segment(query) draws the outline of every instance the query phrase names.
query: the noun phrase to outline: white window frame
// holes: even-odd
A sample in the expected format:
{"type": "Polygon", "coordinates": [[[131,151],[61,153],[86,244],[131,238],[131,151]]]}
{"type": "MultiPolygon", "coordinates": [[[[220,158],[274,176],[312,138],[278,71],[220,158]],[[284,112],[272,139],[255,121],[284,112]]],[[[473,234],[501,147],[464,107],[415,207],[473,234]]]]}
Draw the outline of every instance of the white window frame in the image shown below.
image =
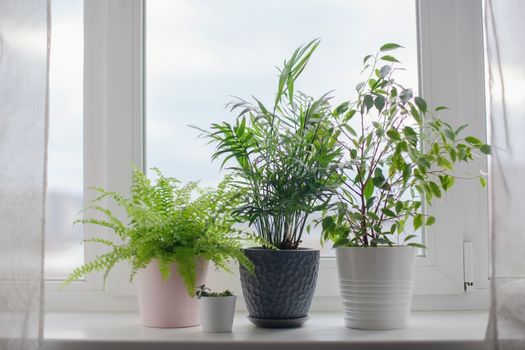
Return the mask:
{"type": "MultiPolygon", "coordinates": [[[[97,185],[125,194],[129,189],[131,163],[143,169],[145,140],[144,103],[144,0],[99,0],[84,2],[85,54],[84,69],[84,177],[86,185],[97,185]]],[[[458,181],[454,189],[429,209],[439,220],[425,232],[429,249],[426,256],[418,258],[413,308],[418,309],[483,309],[488,307],[489,268],[488,249],[488,193],[481,190],[477,181],[458,181]],[[474,269],[473,286],[465,292],[464,265],[470,268],[471,264],[464,261],[464,244],[467,240],[473,244],[474,269]]],[[[431,106],[446,105],[451,109],[440,115],[455,125],[469,124],[469,133],[480,136],[486,135],[484,65],[482,19],[482,0],[416,0],[420,62],[420,90],[431,106]]],[[[47,310],[60,311],[129,311],[138,309],[133,288],[128,279],[128,268],[123,263],[114,270],[104,287],[101,274],[93,274],[59,292],[59,282],[47,281],[47,310]]],[[[317,287],[312,310],[340,310],[338,278],[334,258],[322,258],[317,287]]],[[[210,272],[209,284],[241,290],[238,276],[210,272]]],[[[90,226],[85,229],[86,237],[100,236],[113,237],[111,233],[101,228],[90,226]]],[[[480,169],[487,169],[487,157],[482,157],[464,169],[476,173],[480,169]]],[[[85,250],[85,260],[91,260],[102,251],[90,244],[85,250]]],[[[92,199],[93,193],[85,190],[85,204],[92,199]]],[[[238,308],[243,308],[242,299],[238,308]]]]}

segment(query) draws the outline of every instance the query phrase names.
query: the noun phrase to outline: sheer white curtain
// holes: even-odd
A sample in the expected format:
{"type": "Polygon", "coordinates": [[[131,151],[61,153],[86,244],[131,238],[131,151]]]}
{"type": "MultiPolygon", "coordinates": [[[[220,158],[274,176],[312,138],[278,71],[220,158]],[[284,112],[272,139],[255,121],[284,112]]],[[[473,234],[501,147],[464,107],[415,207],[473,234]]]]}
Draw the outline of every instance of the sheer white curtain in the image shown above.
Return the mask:
{"type": "Polygon", "coordinates": [[[493,145],[493,154],[491,168],[492,246],[492,299],[491,320],[488,331],[488,337],[493,340],[494,349],[525,349],[525,223],[524,219],[525,215],[525,0],[486,0],[485,5],[486,12],[485,17],[490,89],[491,141],[493,145]]]}
{"type": "Polygon", "coordinates": [[[0,350],[24,349],[38,349],[42,331],[42,285],[43,267],[45,178],[47,131],[47,82],[49,44],[49,5],[47,0],[0,0],[0,350]]]}

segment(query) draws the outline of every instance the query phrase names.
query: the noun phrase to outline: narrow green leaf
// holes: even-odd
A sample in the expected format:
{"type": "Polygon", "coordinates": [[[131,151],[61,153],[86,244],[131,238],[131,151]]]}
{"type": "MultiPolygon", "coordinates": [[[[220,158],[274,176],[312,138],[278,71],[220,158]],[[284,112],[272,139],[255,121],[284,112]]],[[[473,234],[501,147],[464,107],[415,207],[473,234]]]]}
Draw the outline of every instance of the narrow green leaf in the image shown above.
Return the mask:
{"type": "Polygon", "coordinates": [[[368,200],[372,195],[374,191],[374,185],[372,181],[368,181],[366,185],[365,184],[364,195],[366,200],[368,200]]]}
{"type": "Polygon", "coordinates": [[[427,111],[427,106],[426,101],[422,98],[418,96],[417,95],[414,99],[414,101],[417,106],[422,113],[426,113],[427,111]]]}
{"type": "Polygon", "coordinates": [[[470,144],[474,146],[478,146],[482,144],[481,140],[478,139],[478,138],[471,136],[467,136],[466,138],[465,136],[465,141],[470,144]]]}
{"type": "Polygon", "coordinates": [[[415,231],[416,231],[422,226],[423,222],[423,218],[422,214],[416,214],[413,219],[413,226],[415,231]]]}
{"type": "Polygon", "coordinates": [[[395,43],[388,43],[381,46],[380,51],[383,52],[392,50],[400,48],[402,48],[404,47],[400,45],[395,43]]]}
{"type": "Polygon", "coordinates": [[[418,243],[408,243],[407,246],[408,246],[416,248],[426,249],[427,247],[425,245],[418,243]]]}
{"type": "Polygon", "coordinates": [[[435,108],[436,113],[437,112],[443,110],[448,110],[449,108],[445,106],[439,106],[435,108]]]}
{"type": "Polygon", "coordinates": [[[400,61],[396,58],[390,55],[385,55],[381,57],[381,60],[388,61],[386,62],[400,63],[400,61]]]}
{"type": "Polygon", "coordinates": [[[337,116],[347,111],[348,110],[349,102],[347,102],[349,101],[345,102],[336,107],[333,114],[336,116],[337,116]]]}
{"type": "Polygon", "coordinates": [[[407,235],[404,239],[404,242],[406,242],[412,239],[417,237],[417,235],[413,234],[409,234],[411,235],[407,235]]]}
{"type": "Polygon", "coordinates": [[[380,210],[387,216],[392,218],[397,216],[396,215],[392,210],[391,210],[387,208],[384,208],[380,210]]]}

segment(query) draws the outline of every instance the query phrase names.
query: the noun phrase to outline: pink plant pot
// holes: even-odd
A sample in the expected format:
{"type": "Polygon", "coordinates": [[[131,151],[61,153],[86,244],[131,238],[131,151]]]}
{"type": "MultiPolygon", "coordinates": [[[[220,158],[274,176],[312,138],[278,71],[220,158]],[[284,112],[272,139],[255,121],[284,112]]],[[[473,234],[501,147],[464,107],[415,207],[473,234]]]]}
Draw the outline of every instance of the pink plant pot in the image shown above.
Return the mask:
{"type": "MultiPolygon", "coordinates": [[[[158,260],[152,260],[152,262],[145,268],[138,271],[135,277],[135,283],[140,313],[141,322],[143,326],[159,328],[176,328],[196,326],[200,324],[198,309],[198,299],[189,295],[175,264],[172,265],[170,278],[167,280],[162,279],[158,265],[158,260]]],[[[208,261],[200,261],[197,270],[196,286],[204,284],[207,272],[208,265],[208,261]]]]}

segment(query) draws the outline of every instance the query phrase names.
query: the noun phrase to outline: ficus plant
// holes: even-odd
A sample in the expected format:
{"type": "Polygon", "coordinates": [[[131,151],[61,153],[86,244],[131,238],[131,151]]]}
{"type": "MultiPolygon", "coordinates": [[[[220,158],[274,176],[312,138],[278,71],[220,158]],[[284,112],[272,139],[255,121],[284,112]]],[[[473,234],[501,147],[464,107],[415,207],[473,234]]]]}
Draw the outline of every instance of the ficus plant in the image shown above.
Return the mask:
{"type": "MultiPolygon", "coordinates": [[[[338,166],[340,170],[341,187],[337,194],[337,199],[330,208],[325,210],[322,220],[322,241],[333,241],[334,246],[365,247],[404,245],[419,247],[425,247],[414,241],[416,234],[405,234],[410,223],[415,231],[425,225],[433,225],[436,219],[422,212],[423,201],[429,206],[435,198],[440,198],[451,189],[458,177],[454,170],[457,164],[473,161],[477,153],[490,154],[490,146],[471,136],[462,136],[467,125],[455,127],[439,118],[439,112],[447,108],[441,106],[431,110],[424,99],[413,95],[412,89],[403,87],[396,79],[396,74],[401,68],[399,60],[391,53],[402,47],[398,44],[390,43],[382,46],[377,54],[364,57],[364,80],[356,86],[357,96],[355,100],[342,103],[332,110],[333,120],[338,131],[338,143],[344,150],[344,157],[338,166]]],[[[484,187],[487,181],[481,173],[467,178],[478,178],[484,187]]]]}
{"type": "Polygon", "coordinates": [[[231,111],[238,113],[234,123],[225,122],[213,124],[210,130],[201,130],[217,147],[212,159],[222,158],[222,166],[227,165],[227,169],[234,178],[233,184],[241,190],[242,196],[241,204],[234,210],[241,221],[248,222],[256,231],[262,240],[279,249],[297,249],[302,241],[302,236],[306,229],[310,215],[326,208],[335,189],[339,184],[340,180],[333,165],[340,157],[341,151],[335,136],[339,132],[333,125],[331,121],[330,97],[326,94],[318,98],[311,97],[297,90],[296,83],[318,45],[320,40],[316,40],[299,47],[280,69],[275,99],[271,105],[266,105],[255,97],[253,103],[239,98],[230,103],[231,111]]]}
{"type": "Polygon", "coordinates": [[[254,267],[243,253],[240,239],[249,238],[241,231],[235,228],[235,219],[231,211],[239,204],[240,196],[239,190],[231,186],[231,178],[227,177],[215,188],[200,188],[197,182],[182,184],[175,178],[165,177],[158,169],[153,168],[157,178],[153,182],[137,168],[133,172],[130,198],[117,193],[108,191],[101,188],[94,188],[100,194],[84,211],[101,213],[104,218],[86,217],[75,222],[78,223],[103,226],[112,230],[118,237],[118,242],[102,238],[90,238],[84,242],[104,245],[110,249],[95,259],[73,270],[64,283],[64,286],[94,271],[104,271],[104,281],[115,264],[121,261],[128,261],[131,266],[131,281],[138,270],[144,268],[154,259],[158,259],[160,272],[164,279],[169,279],[171,271],[171,265],[176,263],[189,295],[193,296],[195,291],[196,271],[199,260],[211,261],[218,268],[229,271],[228,262],[232,260],[237,261],[252,272],[254,267]],[[106,200],[112,200],[127,213],[127,221],[122,221],[102,204],[106,200]]]}

